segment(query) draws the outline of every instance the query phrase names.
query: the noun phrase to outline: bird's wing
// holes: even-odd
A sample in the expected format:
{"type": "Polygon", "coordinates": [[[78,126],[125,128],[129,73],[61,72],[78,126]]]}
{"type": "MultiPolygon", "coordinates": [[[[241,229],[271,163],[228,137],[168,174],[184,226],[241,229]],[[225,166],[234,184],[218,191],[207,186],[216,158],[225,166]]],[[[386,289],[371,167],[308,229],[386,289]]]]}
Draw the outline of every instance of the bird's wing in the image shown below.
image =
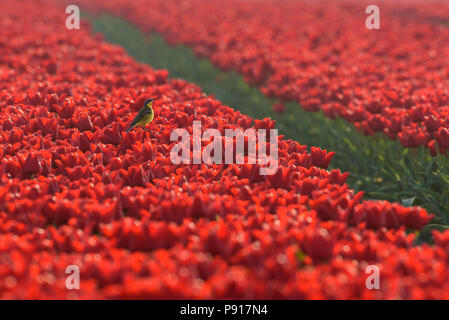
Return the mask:
{"type": "Polygon", "coordinates": [[[139,111],[138,115],[139,117],[143,117],[147,115],[152,113],[152,109],[146,106],[142,107],[139,111]]]}
{"type": "Polygon", "coordinates": [[[135,125],[145,116],[151,113],[152,111],[148,107],[144,106],[145,107],[141,108],[136,116],[133,120],[130,126],[132,126],[131,127],[135,125]]]}

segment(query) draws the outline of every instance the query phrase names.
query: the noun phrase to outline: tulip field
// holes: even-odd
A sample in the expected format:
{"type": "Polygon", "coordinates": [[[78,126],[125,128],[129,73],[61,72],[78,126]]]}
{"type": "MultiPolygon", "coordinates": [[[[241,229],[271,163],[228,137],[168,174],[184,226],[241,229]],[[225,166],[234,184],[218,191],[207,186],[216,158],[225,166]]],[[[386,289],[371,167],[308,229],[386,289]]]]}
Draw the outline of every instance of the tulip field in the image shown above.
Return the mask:
{"type": "MultiPolygon", "coordinates": [[[[382,13],[381,30],[365,29],[365,1],[251,0],[82,0],[77,2],[83,14],[79,30],[66,29],[66,6],[73,3],[63,0],[3,0],[0,16],[0,299],[449,299],[449,129],[449,4],[437,1],[377,1],[382,13]],[[201,122],[202,130],[253,129],[265,132],[278,128],[280,137],[265,144],[277,146],[278,161],[275,173],[263,176],[260,163],[206,164],[172,163],[173,131],[179,128],[191,133],[195,121],[201,122]],[[146,131],[140,128],[125,132],[146,99],[154,97],[154,119],[146,131]],[[67,285],[68,267],[79,269],[79,285],[74,289],[67,285]],[[372,266],[379,270],[379,286],[373,289],[366,284],[372,266]]],[[[245,155],[251,148],[244,142],[245,155]]],[[[208,148],[204,140],[199,151],[208,148]]]]}

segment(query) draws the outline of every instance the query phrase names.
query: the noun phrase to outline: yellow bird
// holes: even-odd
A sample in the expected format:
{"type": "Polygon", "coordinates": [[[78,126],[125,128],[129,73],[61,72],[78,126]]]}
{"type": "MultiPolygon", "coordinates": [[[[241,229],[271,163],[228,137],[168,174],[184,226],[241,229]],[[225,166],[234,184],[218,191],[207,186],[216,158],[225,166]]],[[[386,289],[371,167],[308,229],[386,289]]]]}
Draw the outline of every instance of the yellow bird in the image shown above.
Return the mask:
{"type": "Polygon", "coordinates": [[[152,107],[153,101],[157,99],[158,98],[155,98],[151,99],[147,99],[144,103],[143,107],[141,108],[136,116],[133,120],[126,132],[128,132],[134,128],[135,127],[139,126],[143,127],[144,130],[149,131],[144,128],[147,124],[151,123],[154,117],[154,112],[152,107]]]}

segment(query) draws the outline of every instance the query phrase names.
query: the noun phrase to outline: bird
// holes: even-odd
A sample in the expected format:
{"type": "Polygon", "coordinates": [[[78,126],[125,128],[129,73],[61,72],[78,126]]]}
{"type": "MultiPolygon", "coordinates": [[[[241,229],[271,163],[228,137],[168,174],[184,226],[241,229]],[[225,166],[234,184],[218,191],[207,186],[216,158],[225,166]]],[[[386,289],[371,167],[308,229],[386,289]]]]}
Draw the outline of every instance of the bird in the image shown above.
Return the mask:
{"type": "Polygon", "coordinates": [[[134,127],[141,126],[144,130],[149,131],[144,128],[147,124],[151,123],[154,117],[154,113],[152,105],[153,103],[157,98],[153,98],[151,99],[147,99],[144,103],[142,107],[131,123],[129,127],[126,131],[127,132],[131,131],[134,127]]]}

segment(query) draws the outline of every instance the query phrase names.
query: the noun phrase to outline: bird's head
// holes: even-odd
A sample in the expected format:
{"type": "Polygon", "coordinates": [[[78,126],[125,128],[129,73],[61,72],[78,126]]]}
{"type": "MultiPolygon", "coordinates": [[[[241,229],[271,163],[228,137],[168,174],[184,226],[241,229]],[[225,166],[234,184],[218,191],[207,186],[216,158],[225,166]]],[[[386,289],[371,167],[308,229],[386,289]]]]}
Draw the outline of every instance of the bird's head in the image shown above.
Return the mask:
{"type": "Polygon", "coordinates": [[[157,97],[155,98],[147,99],[144,103],[145,106],[151,106],[153,102],[157,99],[158,99],[157,97]]]}

